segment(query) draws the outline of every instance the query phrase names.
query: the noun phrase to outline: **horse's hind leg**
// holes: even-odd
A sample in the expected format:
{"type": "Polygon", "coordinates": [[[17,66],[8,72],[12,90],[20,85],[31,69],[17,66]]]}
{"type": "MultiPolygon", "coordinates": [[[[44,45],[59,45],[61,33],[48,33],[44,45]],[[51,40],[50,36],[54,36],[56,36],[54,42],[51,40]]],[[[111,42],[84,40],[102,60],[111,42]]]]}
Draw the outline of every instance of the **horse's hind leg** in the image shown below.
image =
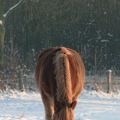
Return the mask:
{"type": "Polygon", "coordinates": [[[41,94],[43,103],[44,105],[45,111],[45,115],[46,119],[44,120],[53,120],[54,108],[54,106],[52,98],[48,97],[50,96],[42,92],[41,94]]]}

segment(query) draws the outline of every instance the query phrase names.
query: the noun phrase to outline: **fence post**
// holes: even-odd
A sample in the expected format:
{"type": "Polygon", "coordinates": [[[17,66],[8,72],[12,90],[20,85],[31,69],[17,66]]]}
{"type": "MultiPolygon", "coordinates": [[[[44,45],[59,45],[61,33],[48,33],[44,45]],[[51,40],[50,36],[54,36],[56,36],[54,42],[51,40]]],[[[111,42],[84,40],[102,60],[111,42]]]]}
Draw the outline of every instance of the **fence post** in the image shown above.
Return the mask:
{"type": "Polygon", "coordinates": [[[107,93],[111,93],[112,89],[112,70],[107,70],[107,93]]]}

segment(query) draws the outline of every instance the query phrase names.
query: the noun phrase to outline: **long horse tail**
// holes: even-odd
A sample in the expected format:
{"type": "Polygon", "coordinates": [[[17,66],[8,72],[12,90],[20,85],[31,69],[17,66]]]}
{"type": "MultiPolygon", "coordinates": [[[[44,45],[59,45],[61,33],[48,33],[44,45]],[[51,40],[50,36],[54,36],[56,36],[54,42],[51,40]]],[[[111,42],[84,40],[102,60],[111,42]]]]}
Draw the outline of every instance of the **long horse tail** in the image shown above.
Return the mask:
{"type": "Polygon", "coordinates": [[[54,58],[55,72],[54,70],[56,77],[55,76],[56,82],[56,87],[57,85],[56,93],[56,110],[54,115],[54,119],[52,120],[72,120],[74,119],[72,105],[71,107],[72,103],[72,88],[70,68],[69,57],[68,59],[69,54],[72,54],[67,49],[62,47],[62,48],[57,51],[55,56],[54,58]]]}

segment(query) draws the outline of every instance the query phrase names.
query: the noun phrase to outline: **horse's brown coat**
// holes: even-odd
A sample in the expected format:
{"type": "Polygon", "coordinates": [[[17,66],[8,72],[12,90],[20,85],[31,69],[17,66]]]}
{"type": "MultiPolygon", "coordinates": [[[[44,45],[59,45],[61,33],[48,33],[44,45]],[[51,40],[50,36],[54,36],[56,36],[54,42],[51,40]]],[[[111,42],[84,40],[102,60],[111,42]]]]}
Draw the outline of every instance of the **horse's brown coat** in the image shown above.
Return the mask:
{"type": "Polygon", "coordinates": [[[77,102],[77,99],[79,95],[83,88],[84,84],[84,79],[85,73],[84,66],[79,54],[75,51],[69,48],[61,47],[54,47],[56,48],[51,48],[44,51],[40,54],[36,67],[36,77],[37,85],[41,93],[41,96],[44,104],[46,115],[46,120],[74,120],[74,116],[73,111],[77,102]]]}

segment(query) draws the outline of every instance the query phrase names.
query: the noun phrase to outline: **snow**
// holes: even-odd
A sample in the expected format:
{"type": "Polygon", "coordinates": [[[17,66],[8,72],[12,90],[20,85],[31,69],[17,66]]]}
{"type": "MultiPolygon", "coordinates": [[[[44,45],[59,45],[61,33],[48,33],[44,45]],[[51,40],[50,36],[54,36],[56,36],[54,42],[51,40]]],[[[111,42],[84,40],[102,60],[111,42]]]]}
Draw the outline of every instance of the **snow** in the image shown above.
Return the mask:
{"type": "Polygon", "coordinates": [[[3,23],[1,19],[0,21],[0,25],[4,24],[3,23]]]}
{"type": "MultiPolygon", "coordinates": [[[[39,93],[31,92],[25,92],[11,91],[7,91],[5,92],[0,92],[0,120],[44,120],[44,109],[39,93]]],[[[88,91],[84,90],[80,97],[79,97],[77,106],[75,110],[75,120],[120,120],[120,92],[116,93],[107,94],[102,92],[88,91]]]]}

